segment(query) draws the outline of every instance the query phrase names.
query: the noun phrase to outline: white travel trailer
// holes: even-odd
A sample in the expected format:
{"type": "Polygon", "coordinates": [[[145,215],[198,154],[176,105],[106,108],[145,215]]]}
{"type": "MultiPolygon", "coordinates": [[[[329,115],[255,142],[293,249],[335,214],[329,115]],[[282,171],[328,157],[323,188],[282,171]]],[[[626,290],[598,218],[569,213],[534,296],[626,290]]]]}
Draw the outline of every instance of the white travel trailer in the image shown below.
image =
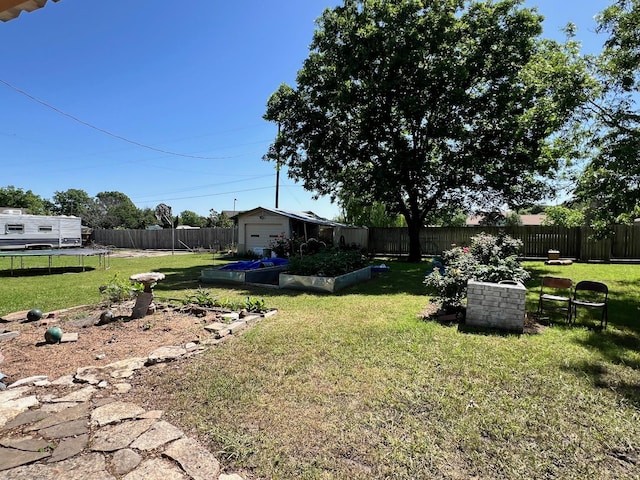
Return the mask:
{"type": "Polygon", "coordinates": [[[31,215],[23,213],[21,209],[0,208],[0,250],[14,250],[77,247],[82,246],[81,218],[72,216],[61,216],[31,215]]]}

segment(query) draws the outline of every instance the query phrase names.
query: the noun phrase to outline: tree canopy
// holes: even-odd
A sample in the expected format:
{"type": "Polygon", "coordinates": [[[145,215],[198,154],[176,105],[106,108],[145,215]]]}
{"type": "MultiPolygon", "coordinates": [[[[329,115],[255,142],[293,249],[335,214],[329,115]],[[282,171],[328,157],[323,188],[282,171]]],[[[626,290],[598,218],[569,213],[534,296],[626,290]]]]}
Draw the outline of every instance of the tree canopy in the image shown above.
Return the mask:
{"type": "Polygon", "coordinates": [[[358,198],[363,204],[377,202],[404,216],[409,230],[410,244],[409,260],[420,260],[420,229],[442,210],[468,209],[473,205],[485,207],[503,202],[515,207],[543,197],[548,186],[543,180],[559,167],[561,133],[576,109],[590,96],[591,80],[575,47],[541,39],[542,17],[516,0],[466,2],[462,0],[345,0],[342,6],[325,10],[319,19],[308,57],[297,75],[296,88],[283,84],[269,99],[264,117],[280,125],[279,133],[265,157],[287,165],[289,176],[301,181],[306,189],[333,197],[358,198]]]}
{"type": "Polygon", "coordinates": [[[576,198],[586,206],[586,220],[595,229],[598,236],[609,235],[613,224],[629,222],[640,215],[640,163],[638,155],[640,151],[640,113],[635,102],[640,89],[640,0],[618,0],[598,15],[599,32],[609,35],[603,50],[594,63],[596,73],[602,85],[602,94],[599,99],[591,104],[594,136],[593,143],[593,156],[579,177],[576,192],[576,198]]]}

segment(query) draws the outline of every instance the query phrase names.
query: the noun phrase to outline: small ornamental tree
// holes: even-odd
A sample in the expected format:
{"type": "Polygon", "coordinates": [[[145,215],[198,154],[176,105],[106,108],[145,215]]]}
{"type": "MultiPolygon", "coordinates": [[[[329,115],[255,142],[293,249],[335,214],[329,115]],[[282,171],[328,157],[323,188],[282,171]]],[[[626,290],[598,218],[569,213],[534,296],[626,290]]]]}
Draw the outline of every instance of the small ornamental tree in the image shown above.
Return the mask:
{"type": "Polygon", "coordinates": [[[521,265],[516,256],[522,248],[522,241],[503,234],[497,236],[482,233],[471,238],[471,245],[467,247],[457,247],[444,251],[440,261],[433,262],[438,268],[433,268],[426,276],[424,281],[433,302],[440,303],[445,311],[459,310],[463,306],[467,291],[467,282],[472,279],[477,281],[494,282],[509,280],[524,282],[530,278],[529,274],[521,265]]]}

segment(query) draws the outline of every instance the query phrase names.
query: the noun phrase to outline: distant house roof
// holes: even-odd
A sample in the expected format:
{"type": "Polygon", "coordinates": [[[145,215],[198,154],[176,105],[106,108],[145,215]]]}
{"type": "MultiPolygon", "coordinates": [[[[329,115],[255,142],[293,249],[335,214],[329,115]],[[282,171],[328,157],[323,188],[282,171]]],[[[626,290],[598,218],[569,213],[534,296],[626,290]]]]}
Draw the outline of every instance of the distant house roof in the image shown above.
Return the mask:
{"type": "MultiPolygon", "coordinates": [[[[544,214],[525,214],[519,215],[523,226],[538,226],[542,225],[542,221],[545,219],[546,215],[544,214]]],[[[482,214],[477,216],[467,218],[466,223],[467,226],[478,226],[483,218],[482,214]]],[[[502,212],[506,214],[510,212],[502,212]]]]}
{"type": "MultiPolygon", "coordinates": [[[[6,22],[18,17],[23,11],[31,12],[40,8],[44,7],[48,0],[0,0],[0,21],[6,22]]],[[[54,2],[58,2],[60,0],[51,0],[54,2]]]]}
{"type": "Polygon", "coordinates": [[[324,226],[343,227],[347,227],[348,225],[323,218],[310,211],[292,211],[280,209],[261,207],[256,208],[238,213],[238,216],[241,216],[254,213],[259,210],[265,210],[272,213],[300,221],[324,226]]]}

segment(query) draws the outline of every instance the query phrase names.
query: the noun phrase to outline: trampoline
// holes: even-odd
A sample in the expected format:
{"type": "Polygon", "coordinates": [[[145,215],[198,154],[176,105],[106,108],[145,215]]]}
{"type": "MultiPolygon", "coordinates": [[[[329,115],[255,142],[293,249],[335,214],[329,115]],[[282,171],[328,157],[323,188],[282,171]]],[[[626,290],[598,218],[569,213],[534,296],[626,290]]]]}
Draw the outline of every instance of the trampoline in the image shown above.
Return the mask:
{"type": "Polygon", "coordinates": [[[53,249],[31,250],[8,250],[0,251],[0,258],[10,258],[10,270],[12,275],[15,268],[15,264],[16,258],[20,260],[20,268],[24,270],[24,257],[48,257],[48,268],[50,274],[51,272],[54,257],[66,257],[73,256],[77,257],[79,266],[85,271],[85,257],[98,256],[98,267],[105,269],[110,268],[109,254],[109,250],[103,249],[79,248],[68,248],[66,249],[53,249]]]}

